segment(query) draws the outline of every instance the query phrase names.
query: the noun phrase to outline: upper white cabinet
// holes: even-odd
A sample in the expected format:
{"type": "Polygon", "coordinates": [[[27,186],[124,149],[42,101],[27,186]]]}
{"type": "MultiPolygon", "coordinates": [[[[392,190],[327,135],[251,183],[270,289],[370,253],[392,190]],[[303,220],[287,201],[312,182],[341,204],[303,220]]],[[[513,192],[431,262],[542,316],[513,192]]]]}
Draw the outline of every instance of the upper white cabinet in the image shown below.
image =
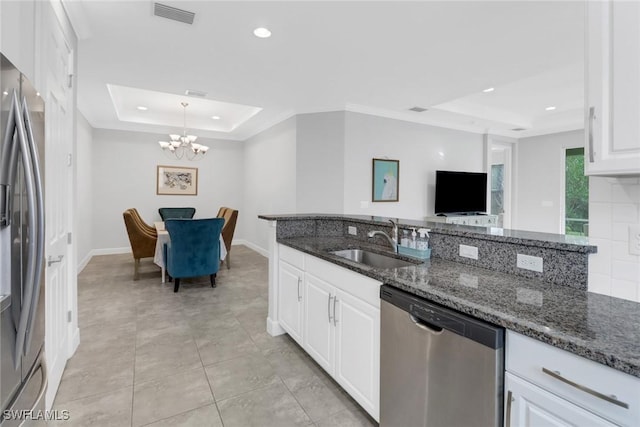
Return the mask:
{"type": "Polygon", "coordinates": [[[0,2],[0,48],[3,54],[35,85],[36,31],[36,2],[32,0],[24,0],[22,1],[4,1],[0,2]]]}
{"type": "Polygon", "coordinates": [[[608,176],[640,174],[640,2],[632,1],[590,1],[586,2],[586,44],[585,49],[586,65],[585,112],[586,160],[585,174],[590,175],[603,175],[608,176]]]}

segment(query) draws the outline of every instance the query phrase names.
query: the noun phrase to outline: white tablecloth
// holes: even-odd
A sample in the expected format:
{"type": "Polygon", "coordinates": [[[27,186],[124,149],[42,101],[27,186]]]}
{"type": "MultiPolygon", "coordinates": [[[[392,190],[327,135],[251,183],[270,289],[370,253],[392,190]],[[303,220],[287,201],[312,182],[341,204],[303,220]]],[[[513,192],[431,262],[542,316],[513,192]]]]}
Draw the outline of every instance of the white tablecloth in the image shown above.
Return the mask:
{"type": "MultiPolygon", "coordinates": [[[[163,253],[163,248],[164,244],[170,241],[169,235],[164,226],[164,222],[155,222],[154,224],[156,228],[158,236],[156,244],[155,252],[154,257],[154,263],[162,268],[162,282],[165,283],[165,267],[163,253]]],[[[223,261],[227,254],[226,247],[222,235],[220,235],[220,260],[223,261]]]]}

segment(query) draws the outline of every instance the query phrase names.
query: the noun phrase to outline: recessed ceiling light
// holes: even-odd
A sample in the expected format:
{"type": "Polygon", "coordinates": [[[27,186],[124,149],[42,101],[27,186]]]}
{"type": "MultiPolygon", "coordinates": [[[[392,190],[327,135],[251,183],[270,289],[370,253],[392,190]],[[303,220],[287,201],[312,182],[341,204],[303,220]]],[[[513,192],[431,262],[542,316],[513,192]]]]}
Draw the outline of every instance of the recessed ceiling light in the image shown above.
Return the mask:
{"type": "Polygon", "coordinates": [[[550,107],[546,107],[545,110],[548,111],[552,111],[556,109],[556,107],[554,106],[548,106],[550,107]]]}
{"type": "Polygon", "coordinates": [[[8,95],[9,93],[9,92],[5,90],[4,92],[3,90],[3,95],[8,95]]]}
{"type": "Polygon", "coordinates": [[[141,111],[147,111],[148,109],[148,107],[142,106],[137,106],[137,109],[141,111]]]}
{"type": "Polygon", "coordinates": [[[496,89],[493,87],[489,87],[491,88],[484,89],[483,92],[486,93],[492,92],[496,89]]]}
{"type": "Polygon", "coordinates": [[[220,120],[221,117],[216,115],[215,115],[211,117],[213,120],[220,120]]]}
{"type": "Polygon", "coordinates": [[[256,28],[253,33],[254,33],[255,36],[261,38],[267,38],[271,36],[271,31],[266,28],[262,27],[258,27],[260,28],[256,28]]]}

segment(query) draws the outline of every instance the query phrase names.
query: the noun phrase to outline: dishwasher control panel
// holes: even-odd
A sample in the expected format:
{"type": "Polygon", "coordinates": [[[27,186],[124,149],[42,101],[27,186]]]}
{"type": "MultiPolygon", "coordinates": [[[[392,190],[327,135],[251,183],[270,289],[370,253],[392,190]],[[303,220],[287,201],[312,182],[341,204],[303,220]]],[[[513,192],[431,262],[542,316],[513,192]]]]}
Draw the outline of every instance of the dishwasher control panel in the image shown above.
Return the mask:
{"type": "Polygon", "coordinates": [[[486,346],[496,349],[504,347],[504,329],[468,315],[438,304],[388,285],[383,285],[380,289],[380,296],[382,300],[388,302],[405,311],[409,315],[433,329],[444,329],[473,340],[486,346]]]}
{"type": "Polygon", "coordinates": [[[410,314],[423,321],[438,328],[446,329],[457,333],[464,336],[465,334],[465,325],[464,323],[453,318],[442,311],[432,306],[426,306],[422,304],[410,304],[409,309],[410,314]]]}

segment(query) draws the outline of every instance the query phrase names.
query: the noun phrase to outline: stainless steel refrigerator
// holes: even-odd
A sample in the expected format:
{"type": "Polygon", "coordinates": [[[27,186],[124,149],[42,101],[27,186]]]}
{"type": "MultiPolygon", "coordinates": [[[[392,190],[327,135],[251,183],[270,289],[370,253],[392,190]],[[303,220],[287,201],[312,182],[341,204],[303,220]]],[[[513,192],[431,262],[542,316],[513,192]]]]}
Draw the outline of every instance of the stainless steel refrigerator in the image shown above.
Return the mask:
{"type": "Polygon", "coordinates": [[[44,396],[47,385],[47,376],[44,355],[44,304],[44,245],[45,241],[43,192],[44,140],[44,102],[28,81],[10,61],[0,54],[1,119],[0,124],[0,309],[0,426],[28,425],[44,415],[44,396]]]}

